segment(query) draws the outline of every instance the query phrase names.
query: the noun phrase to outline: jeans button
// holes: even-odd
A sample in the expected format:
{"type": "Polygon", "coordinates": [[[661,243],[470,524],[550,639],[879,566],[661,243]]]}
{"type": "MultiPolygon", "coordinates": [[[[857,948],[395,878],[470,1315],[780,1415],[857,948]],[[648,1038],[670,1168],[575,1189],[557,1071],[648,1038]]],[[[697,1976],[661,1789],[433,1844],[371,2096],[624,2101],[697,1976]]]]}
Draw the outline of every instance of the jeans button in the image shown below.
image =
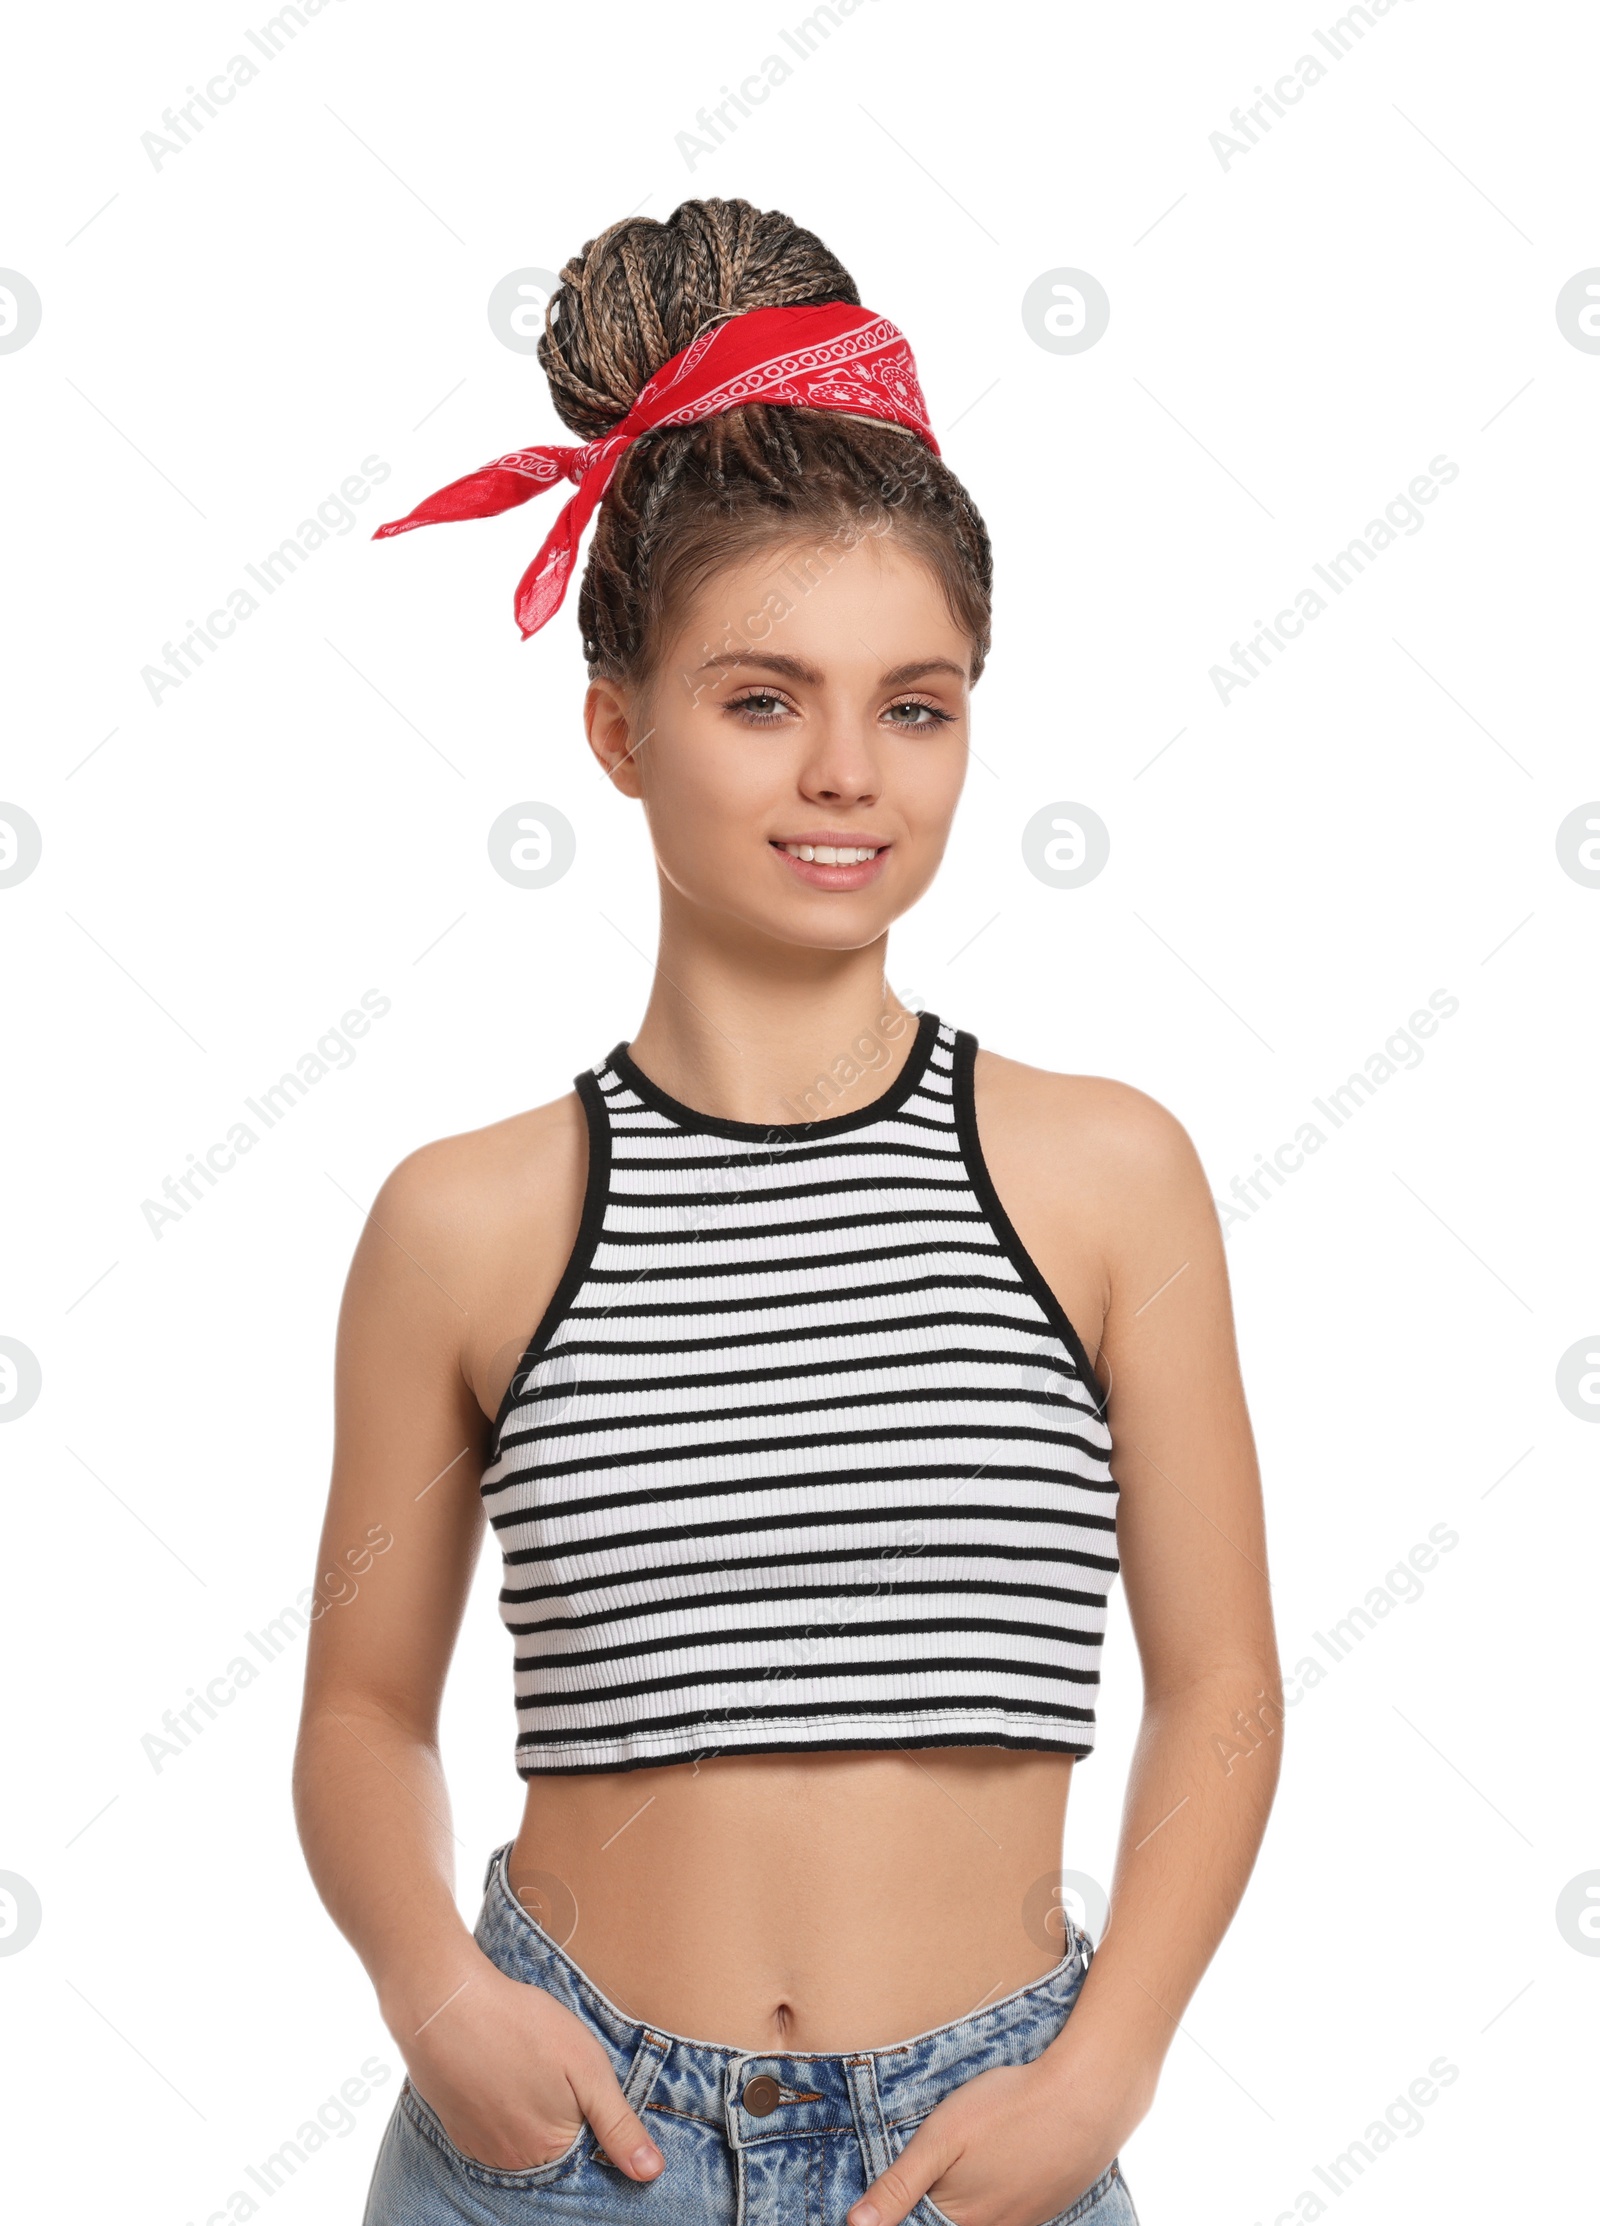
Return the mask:
{"type": "Polygon", "coordinates": [[[771,2113],[778,2105],[781,2095],[780,2083],[770,2074],[760,2074],[751,2078],[744,2086],[741,2098],[744,2108],[754,2115],[763,2116],[771,2113]]]}

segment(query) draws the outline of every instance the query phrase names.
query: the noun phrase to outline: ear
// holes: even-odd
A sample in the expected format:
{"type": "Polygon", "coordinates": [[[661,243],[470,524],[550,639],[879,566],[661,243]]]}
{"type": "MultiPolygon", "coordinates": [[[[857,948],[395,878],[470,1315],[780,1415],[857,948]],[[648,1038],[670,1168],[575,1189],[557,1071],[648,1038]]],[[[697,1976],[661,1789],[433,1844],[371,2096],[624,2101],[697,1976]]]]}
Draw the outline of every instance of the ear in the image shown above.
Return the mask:
{"type": "Polygon", "coordinates": [[[630,691],[619,683],[604,678],[591,681],[584,702],[584,723],[589,746],[605,774],[622,794],[637,799],[641,794],[637,754],[649,731],[638,725],[639,710],[630,691]]]}

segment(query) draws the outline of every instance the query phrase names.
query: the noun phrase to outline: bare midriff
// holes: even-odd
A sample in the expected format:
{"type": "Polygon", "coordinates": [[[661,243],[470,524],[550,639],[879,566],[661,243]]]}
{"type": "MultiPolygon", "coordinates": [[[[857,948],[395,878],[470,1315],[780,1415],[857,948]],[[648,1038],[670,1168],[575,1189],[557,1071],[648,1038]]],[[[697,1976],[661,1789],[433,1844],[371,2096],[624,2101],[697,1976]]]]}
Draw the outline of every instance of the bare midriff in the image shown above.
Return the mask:
{"type": "Polygon", "coordinates": [[[518,1899],[600,1989],[632,2017],[687,2038],[776,2052],[839,2051],[890,2045],[983,2008],[1053,1968],[1066,1946],[1052,1888],[1059,1875],[1072,1757],[1030,1750],[948,1747],[893,1751],[742,1755],[633,1771],[533,1776],[508,1872],[518,1899]]]}

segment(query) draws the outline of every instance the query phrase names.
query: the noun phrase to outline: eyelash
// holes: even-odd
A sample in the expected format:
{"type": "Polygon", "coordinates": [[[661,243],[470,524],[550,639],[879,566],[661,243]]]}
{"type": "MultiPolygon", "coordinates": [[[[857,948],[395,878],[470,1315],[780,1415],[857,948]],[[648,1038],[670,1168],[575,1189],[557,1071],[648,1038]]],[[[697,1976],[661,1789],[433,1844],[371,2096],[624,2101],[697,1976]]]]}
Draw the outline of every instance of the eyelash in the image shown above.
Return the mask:
{"type": "MultiPolygon", "coordinates": [[[[891,723],[908,732],[930,731],[933,726],[951,722],[955,715],[922,698],[903,698],[886,708],[893,709],[909,706],[928,712],[930,719],[913,723],[895,720],[891,723]]],[[[742,712],[747,704],[763,700],[783,704],[787,701],[777,690],[757,688],[729,701],[726,707],[730,712],[742,712]]],[[[779,724],[779,713],[757,714],[747,714],[745,724],[758,728],[779,724]]]]}

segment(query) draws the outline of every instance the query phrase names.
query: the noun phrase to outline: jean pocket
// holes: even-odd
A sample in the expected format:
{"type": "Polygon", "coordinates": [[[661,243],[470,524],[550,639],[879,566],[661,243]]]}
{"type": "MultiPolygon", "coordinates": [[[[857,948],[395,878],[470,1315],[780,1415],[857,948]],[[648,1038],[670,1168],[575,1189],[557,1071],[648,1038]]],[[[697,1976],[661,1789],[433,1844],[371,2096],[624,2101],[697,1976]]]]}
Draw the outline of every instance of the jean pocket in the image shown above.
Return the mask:
{"type": "Polygon", "coordinates": [[[400,2106],[415,2130],[439,2149],[454,2167],[478,2185],[512,2189],[536,2189],[568,2176],[583,2159],[584,2146],[591,2133],[585,2120],[569,2145],[559,2156],[543,2164],[520,2169],[495,2167],[469,2156],[452,2142],[437,2115],[407,2079],[401,2089],[400,2106]]]}
{"type": "Polygon", "coordinates": [[[1111,2165],[1075,2203],[1045,2222],[1045,2226],[1074,2226],[1074,2222],[1089,2218],[1094,2226],[1138,2226],[1137,2216],[1120,2169],[1120,2161],[1114,2158],[1111,2165]]]}
{"type": "MultiPolygon", "coordinates": [[[[1138,2226],[1138,2220],[1121,2175],[1119,2161],[1115,2159],[1105,2172],[1071,2205],[1042,2222],[1042,2226],[1076,2226],[1077,2221],[1090,2220],[1092,2226],[1138,2226]]],[[[910,2216],[922,2226],[957,2226],[929,2196],[924,2196],[910,2216]]]]}

